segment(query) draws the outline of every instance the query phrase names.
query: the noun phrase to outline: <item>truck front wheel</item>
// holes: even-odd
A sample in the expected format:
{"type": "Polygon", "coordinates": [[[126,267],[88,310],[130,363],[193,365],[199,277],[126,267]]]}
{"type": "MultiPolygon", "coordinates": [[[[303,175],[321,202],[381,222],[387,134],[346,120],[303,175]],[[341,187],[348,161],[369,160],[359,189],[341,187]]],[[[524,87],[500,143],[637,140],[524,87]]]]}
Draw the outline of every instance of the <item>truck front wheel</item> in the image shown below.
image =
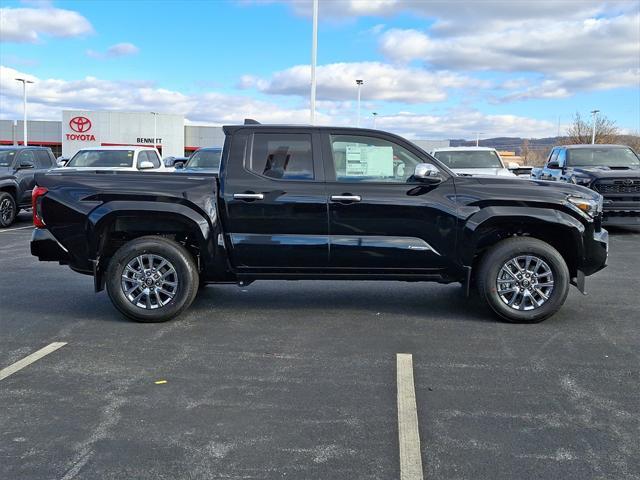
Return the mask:
{"type": "Polygon", "coordinates": [[[17,215],[18,211],[14,197],[10,193],[6,192],[0,192],[0,227],[7,227],[11,225],[14,221],[17,215]]]}
{"type": "Polygon", "coordinates": [[[484,256],[480,263],[477,278],[479,292],[494,312],[504,320],[515,323],[536,323],[542,321],[556,313],[564,303],[569,289],[570,277],[567,265],[560,253],[550,245],[538,239],[527,237],[514,237],[502,241],[493,246],[484,256]]]}
{"type": "Polygon", "coordinates": [[[181,245],[166,238],[154,236],[144,236],[128,242],[117,251],[111,259],[108,266],[106,284],[109,296],[114,306],[123,314],[134,321],[150,323],[166,321],[178,315],[188,308],[194,299],[198,290],[199,278],[197,267],[191,254],[181,245]]]}

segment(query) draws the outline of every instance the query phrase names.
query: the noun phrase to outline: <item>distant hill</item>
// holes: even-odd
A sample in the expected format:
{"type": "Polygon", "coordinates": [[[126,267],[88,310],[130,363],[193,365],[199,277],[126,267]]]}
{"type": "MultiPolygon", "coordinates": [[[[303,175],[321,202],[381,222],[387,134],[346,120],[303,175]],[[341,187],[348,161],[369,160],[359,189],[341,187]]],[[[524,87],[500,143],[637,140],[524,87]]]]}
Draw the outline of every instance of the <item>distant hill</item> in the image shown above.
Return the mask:
{"type": "MultiPolygon", "coordinates": [[[[524,139],[520,137],[495,137],[497,138],[483,139],[479,140],[479,146],[494,148],[500,150],[514,151],[519,155],[521,151],[524,139]]],[[[548,152],[552,147],[566,142],[565,137],[547,137],[549,138],[528,139],[530,150],[543,150],[548,152]]],[[[451,146],[475,146],[475,140],[453,139],[449,141],[451,146]]]]}

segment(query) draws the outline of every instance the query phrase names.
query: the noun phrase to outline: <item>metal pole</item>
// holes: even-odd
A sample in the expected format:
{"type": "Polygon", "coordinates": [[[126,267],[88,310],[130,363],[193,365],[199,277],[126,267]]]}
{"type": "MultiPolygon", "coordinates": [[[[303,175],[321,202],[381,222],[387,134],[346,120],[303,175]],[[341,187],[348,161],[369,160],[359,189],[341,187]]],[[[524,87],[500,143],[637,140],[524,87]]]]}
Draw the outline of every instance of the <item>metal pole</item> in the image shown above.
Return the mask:
{"type": "Polygon", "coordinates": [[[154,117],[154,133],[153,144],[154,148],[157,148],[157,119],[158,113],[156,112],[150,112],[154,117]]]}
{"type": "Polygon", "coordinates": [[[592,112],[591,110],[592,118],[592,139],[591,144],[595,144],[595,139],[596,121],[596,117],[598,112],[599,114],[599,110],[593,110],[592,112]]]}
{"type": "Polygon", "coordinates": [[[316,75],[317,53],[317,42],[318,20],[318,0],[313,0],[313,21],[311,65],[311,87],[310,110],[310,122],[313,126],[315,122],[316,96],[316,75]]]}
{"type": "Polygon", "coordinates": [[[478,131],[476,134],[476,147],[480,146],[479,145],[479,138],[480,134],[478,131]]]}
{"type": "Polygon", "coordinates": [[[27,132],[27,97],[26,84],[35,82],[28,80],[24,78],[16,78],[15,80],[22,82],[23,86],[23,145],[26,146],[28,145],[27,132]]]}
{"type": "Polygon", "coordinates": [[[359,79],[356,80],[357,88],[357,127],[360,127],[361,101],[361,87],[363,83],[363,80],[359,79]]]}

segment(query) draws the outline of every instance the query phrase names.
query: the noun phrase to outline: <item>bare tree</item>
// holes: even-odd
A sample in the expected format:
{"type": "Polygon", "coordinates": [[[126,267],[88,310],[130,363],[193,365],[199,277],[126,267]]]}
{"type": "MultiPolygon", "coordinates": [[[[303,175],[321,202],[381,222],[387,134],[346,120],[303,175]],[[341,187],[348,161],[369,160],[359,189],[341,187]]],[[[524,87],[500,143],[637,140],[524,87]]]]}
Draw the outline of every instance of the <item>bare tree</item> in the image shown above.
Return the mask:
{"type": "Polygon", "coordinates": [[[521,156],[523,159],[525,165],[528,165],[528,162],[531,151],[529,145],[529,140],[525,138],[522,143],[521,150],[521,156]]]}
{"type": "MultiPolygon", "coordinates": [[[[573,122],[567,130],[567,136],[563,137],[563,141],[568,144],[590,144],[592,139],[592,134],[593,124],[582,119],[581,115],[577,112],[575,115],[573,122]]],[[[619,134],[619,130],[614,121],[609,119],[603,115],[597,115],[595,125],[595,143],[600,144],[615,143],[619,134]]]]}

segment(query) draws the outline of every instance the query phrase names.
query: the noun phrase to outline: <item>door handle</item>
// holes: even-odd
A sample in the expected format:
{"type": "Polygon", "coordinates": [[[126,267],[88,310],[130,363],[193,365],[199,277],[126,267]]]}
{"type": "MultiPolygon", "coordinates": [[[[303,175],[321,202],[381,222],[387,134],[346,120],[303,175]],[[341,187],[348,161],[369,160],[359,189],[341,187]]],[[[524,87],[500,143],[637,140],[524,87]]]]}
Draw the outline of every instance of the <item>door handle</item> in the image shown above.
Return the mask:
{"type": "Polygon", "coordinates": [[[360,202],[361,200],[361,196],[357,195],[333,195],[330,197],[331,201],[338,202],[360,202]]]}
{"type": "Polygon", "coordinates": [[[237,193],[232,195],[234,199],[247,200],[263,200],[265,196],[261,193],[237,193]]]}

